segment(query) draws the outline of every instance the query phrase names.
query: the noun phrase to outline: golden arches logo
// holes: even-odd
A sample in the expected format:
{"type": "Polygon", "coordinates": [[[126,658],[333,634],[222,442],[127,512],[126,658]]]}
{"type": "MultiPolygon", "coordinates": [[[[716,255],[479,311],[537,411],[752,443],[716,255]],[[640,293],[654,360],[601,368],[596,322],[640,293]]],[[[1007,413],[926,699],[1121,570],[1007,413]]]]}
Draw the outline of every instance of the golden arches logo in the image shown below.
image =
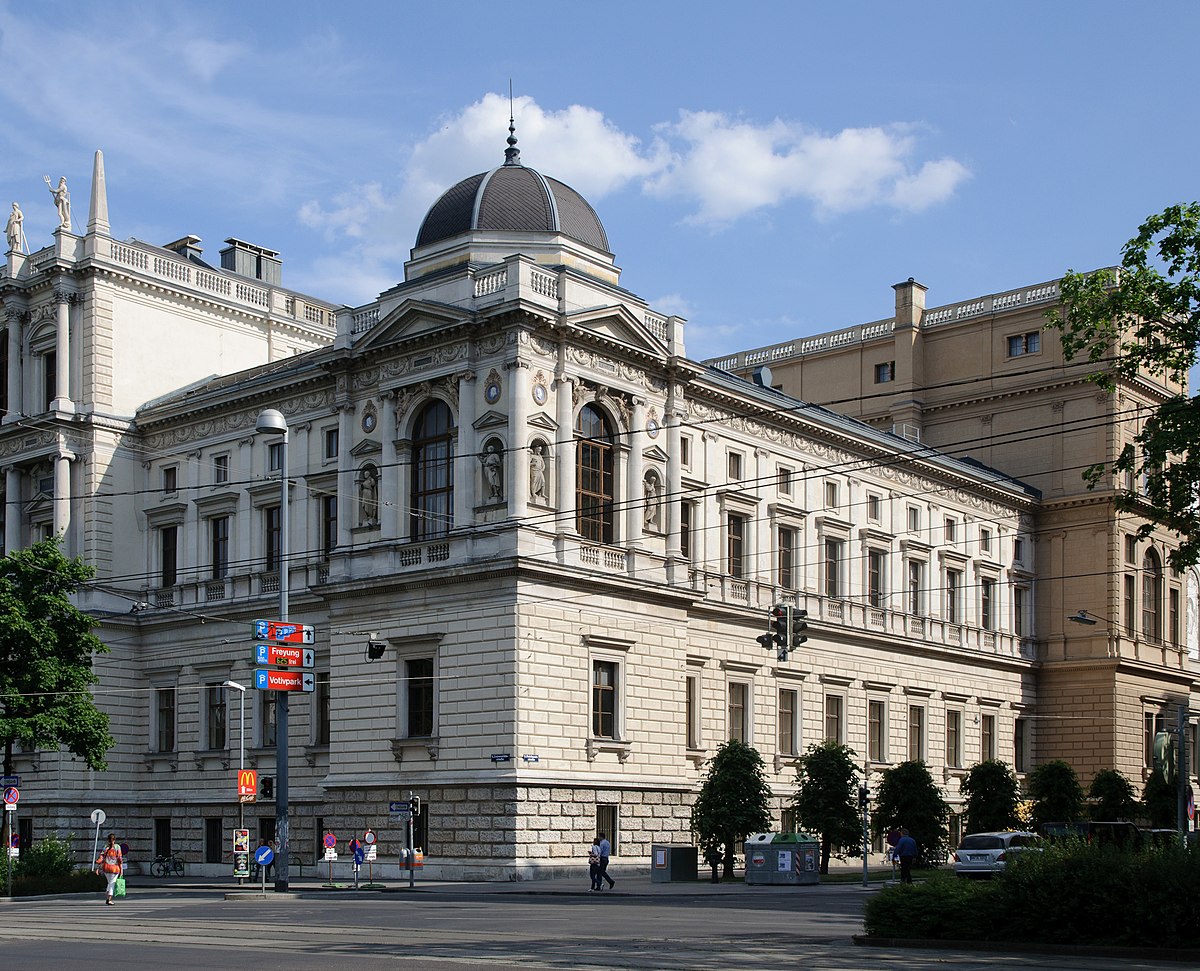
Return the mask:
{"type": "Polygon", "coordinates": [[[256,791],[257,785],[256,770],[240,770],[238,777],[238,787],[240,792],[252,792],[256,791]]]}

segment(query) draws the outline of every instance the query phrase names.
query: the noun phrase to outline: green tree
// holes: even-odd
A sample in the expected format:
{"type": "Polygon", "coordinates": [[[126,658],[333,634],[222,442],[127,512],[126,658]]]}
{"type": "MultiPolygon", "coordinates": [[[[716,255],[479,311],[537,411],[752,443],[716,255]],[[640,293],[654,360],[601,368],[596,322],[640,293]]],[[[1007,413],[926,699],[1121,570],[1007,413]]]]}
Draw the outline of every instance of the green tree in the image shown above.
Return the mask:
{"type": "Polygon", "coordinates": [[[1182,391],[1188,370],[1197,363],[1197,349],[1200,344],[1200,203],[1173,205],[1147,219],[1122,249],[1121,269],[1084,274],[1068,271],[1061,284],[1061,307],[1047,313],[1051,326],[1058,328],[1067,361],[1083,355],[1099,369],[1088,378],[1113,393],[1121,383],[1155,377],[1180,386],[1177,392],[1159,403],[1110,466],[1099,463],[1083,473],[1093,488],[1111,472],[1117,482],[1136,482],[1137,488],[1118,489],[1114,505],[1143,519],[1139,535],[1149,536],[1157,523],[1174,532],[1180,542],[1168,556],[1177,570],[1200,562],[1200,505],[1194,501],[1200,487],[1200,398],[1190,398],[1182,391]]]}
{"type": "Polygon", "coordinates": [[[1036,832],[1046,822],[1069,822],[1081,819],[1084,815],[1084,794],[1075,771],[1069,763],[1061,760],[1054,760],[1036,767],[1028,776],[1026,786],[1028,796],[1034,803],[1031,820],[1031,825],[1036,832]]]}
{"type": "Polygon", "coordinates": [[[1089,787],[1088,792],[1090,815],[1093,820],[1102,821],[1128,821],[1137,816],[1141,808],[1133,785],[1122,773],[1114,769],[1103,769],[1096,774],[1089,787]]]}
{"type": "Polygon", "coordinates": [[[948,827],[949,807],[944,798],[941,788],[935,783],[923,761],[908,761],[885,770],[877,790],[876,806],[871,826],[878,835],[891,829],[907,828],[918,845],[921,860],[927,864],[936,863],[945,859],[948,849],[948,827]]]}
{"type": "Polygon", "coordinates": [[[1017,807],[1020,797],[1018,781],[1014,772],[1006,763],[998,760],[988,760],[976,764],[970,768],[959,786],[965,798],[966,833],[1003,831],[1015,828],[1019,825],[1017,807]]]}
{"type": "Polygon", "coordinates": [[[81,560],[64,557],[55,538],[11,553],[0,560],[0,742],[4,743],[3,774],[13,775],[13,747],[16,742],[43,748],[65,747],[94,770],[106,769],[105,755],[115,742],[108,731],[108,716],[95,706],[91,688],[98,680],[92,668],[92,657],[108,649],[92,632],[97,622],[74,606],[70,597],[93,573],[81,560]]]}
{"type": "Polygon", "coordinates": [[[732,878],[734,845],[751,834],[766,831],[772,822],[769,809],[771,793],[766,782],[764,764],[757,750],[738,740],[730,740],[722,744],[706,765],[706,774],[691,811],[691,826],[704,853],[724,846],[724,875],[732,878]]]}
{"type": "Polygon", "coordinates": [[[1145,813],[1152,828],[1174,828],[1177,824],[1177,789],[1175,783],[1165,781],[1158,772],[1152,772],[1147,779],[1143,792],[1143,802],[1145,813]]]}
{"type": "Polygon", "coordinates": [[[830,855],[835,847],[840,851],[846,848],[858,853],[862,835],[861,822],[857,806],[858,774],[855,764],[855,752],[846,746],[828,739],[820,744],[811,744],[799,762],[796,794],[792,801],[800,829],[820,835],[821,843],[820,873],[827,874],[830,855]]]}

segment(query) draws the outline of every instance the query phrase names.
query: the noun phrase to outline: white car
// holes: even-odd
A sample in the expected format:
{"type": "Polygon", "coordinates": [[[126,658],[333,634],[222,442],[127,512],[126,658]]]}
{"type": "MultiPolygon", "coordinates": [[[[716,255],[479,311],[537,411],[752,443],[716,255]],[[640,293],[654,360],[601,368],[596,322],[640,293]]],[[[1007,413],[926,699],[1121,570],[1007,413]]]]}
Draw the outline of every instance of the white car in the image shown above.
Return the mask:
{"type": "Polygon", "coordinates": [[[955,875],[965,877],[989,877],[1004,870],[1006,864],[1015,854],[1032,849],[1040,849],[1040,840],[1034,833],[1023,831],[1000,832],[976,833],[965,836],[953,854],[953,866],[955,875]]]}

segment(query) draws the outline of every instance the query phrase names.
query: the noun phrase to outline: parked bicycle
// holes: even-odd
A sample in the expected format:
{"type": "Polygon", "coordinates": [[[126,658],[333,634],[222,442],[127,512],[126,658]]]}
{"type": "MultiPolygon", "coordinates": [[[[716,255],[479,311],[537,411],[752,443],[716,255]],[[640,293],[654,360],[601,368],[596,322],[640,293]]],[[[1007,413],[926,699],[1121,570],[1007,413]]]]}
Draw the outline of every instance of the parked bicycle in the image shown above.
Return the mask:
{"type": "Polygon", "coordinates": [[[151,864],[150,870],[152,875],[156,877],[165,877],[169,875],[184,876],[184,861],[173,854],[157,856],[151,864]]]}

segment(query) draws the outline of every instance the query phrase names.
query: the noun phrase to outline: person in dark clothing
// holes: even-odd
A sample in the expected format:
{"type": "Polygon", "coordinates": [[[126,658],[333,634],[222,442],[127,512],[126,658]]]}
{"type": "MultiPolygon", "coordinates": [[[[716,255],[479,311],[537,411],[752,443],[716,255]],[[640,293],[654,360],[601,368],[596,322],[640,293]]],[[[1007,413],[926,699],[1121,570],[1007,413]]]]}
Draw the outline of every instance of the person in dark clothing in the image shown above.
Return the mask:
{"type": "Polygon", "coordinates": [[[901,830],[901,836],[896,846],[896,852],[900,862],[900,878],[902,883],[913,884],[911,869],[918,853],[917,843],[906,828],[901,830]]]}
{"type": "MultiPolygon", "coordinates": [[[[606,837],[605,833],[601,832],[597,836],[598,841],[599,855],[599,875],[600,879],[607,881],[610,890],[615,884],[613,878],[609,876],[607,871],[610,860],[611,850],[611,843],[606,837]]],[[[597,879],[597,887],[600,888],[600,883],[597,879]]]]}

